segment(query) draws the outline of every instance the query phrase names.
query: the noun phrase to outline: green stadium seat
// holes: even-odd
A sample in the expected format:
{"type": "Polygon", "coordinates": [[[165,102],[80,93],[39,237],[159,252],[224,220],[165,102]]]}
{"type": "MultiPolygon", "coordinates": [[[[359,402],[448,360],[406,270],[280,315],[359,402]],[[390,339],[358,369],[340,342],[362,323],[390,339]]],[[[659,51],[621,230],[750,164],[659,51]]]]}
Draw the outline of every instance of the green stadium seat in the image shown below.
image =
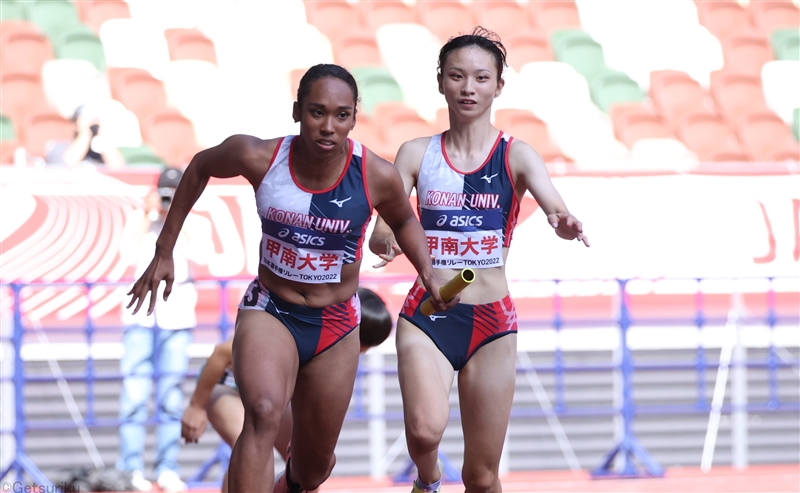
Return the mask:
{"type": "Polygon", "coordinates": [[[120,147],[119,150],[123,156],[127,165],[132,166],[147,166],[154,165],[162,167],[166,165],[165,161],[159,156],[155,152],[151,147],[145,144],[143,144],[137,147],[120,147]]]}
{"type": "Polygon", "coordinates": [[[28,3],[27,12],[28,19],[40,27],[42,32],[50,38],[51,42],[55,42],[61,34],[83,25],[80,20],[73,4],[67,1],[53,1],[40,0],[28,3]]]}
{"type": "Polygon", "coordinates": [[[57,40],[55,44],[55,53],[57,58],[65,58],[86,60],[92,63],[100,72],[104,72],[106,68],[106,63],[104,49],[101,40],[85,25],[63,33],[57,40]]]}
{"type": "Polygon", "coordinates": [[[5,141],[12,141],[16,140],[16,132],[13,123],[10,118],[4,115],[0,115],[0,140],[5,141]]]}
{"type": "Polygon", "coordinates": [[[27,20],[26,4],[20,1],[4,0],[0,6],[0,20],[27,20]]]}
{"type": "Polygon", "coordinates": [[[800,30],[796,29],[780,29],[774,31],[771,36],[771,43],[775,59],[778,60],[800,60],[800,30]]]}
{"type": "Polygon", "coordinates": [[[612,105],[624,102],[639,102],[644,101],[645,96],[642,90],[636,82],[622,72],[607,69],[607,70],[594,76],[589,82],[591,95],[594,101],[604,112],[608,112],[612,105]]]}
{"type": "Polygon", "coordinates": [[[800,142],[800,108],[796,108],[793,112],[793,120],[792,127],[794,138],[800,142]]]}
{"type": "Polygon", "coordinates": [[[607,70],[602,46],[598,43],[586,32],[582,30],[558,30],[551,35],[551,45],[557,61],[569,64],[589,81],[596,75],[607,70]]]}
{"type": "Polygon", "coordinates": [[[360,110],[366,114],[371,115],[376,104],[382,102],[402,102],[404,99],[402,90],[397,82],[391,75],[388,69],[380,67],[353,67],[351,72],[357,82],[359,88],[361,100],[361,106],[360,110]]]}

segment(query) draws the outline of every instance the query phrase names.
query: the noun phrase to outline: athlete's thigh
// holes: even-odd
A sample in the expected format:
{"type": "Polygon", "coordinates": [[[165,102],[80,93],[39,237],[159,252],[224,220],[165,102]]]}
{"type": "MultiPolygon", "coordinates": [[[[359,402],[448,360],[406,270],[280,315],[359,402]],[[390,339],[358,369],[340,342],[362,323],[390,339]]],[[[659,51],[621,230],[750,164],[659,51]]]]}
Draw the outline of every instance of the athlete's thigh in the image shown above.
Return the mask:
{"type": "Polygon", "coordinates": [[[210,424],[225,442],[232,448],[242,430],[244,421],[244,408],[239,393],[235,390],[225,385],[217,384],[212,391],[206,408],[210,424]]]}
{"type": "Polygon", "coordinates": [[[406,423],[413,423],[417,421],[434,419],[446,423],[449,416],[449,396],[454,377],[454,368],[429,337],[419,328],[404,318],[399,318],[397,323],[396,340],[398,363],[398,374],[406,423]]]}
{"type": "Polygon", "coordinates": [[[268,313],[257,310],[240,310],[237,316],[236,327],[232,349],[232,356],[234,376],[246,413],[246,420],[253,405],[269,403],[280,407],[281,414],[291,398],[299,365],[299,359],[294,339],[291,334],[281,322],[268,313]]]}
{"type": "Polygon", "coordinates": [[[500,457],[508,424],[508,420],[512,404],[516,379],[516,334],[509,334],[493,341],[478,349],[459,374],[458,388],[465,447],[464,470],[472,470],[477,466],[496,467],[500,457]]]}
{"type": "Polygon", "coordinates": [[[335,345],[312,359],[300,369],[291,405],[293,422],[291,446],[293,461],[299,467],[304,467],[312,464],[318,467],[326,467],[333,453],[350,401],[357,371],[360,345],[358,329],[352,331],[335,345]]]}

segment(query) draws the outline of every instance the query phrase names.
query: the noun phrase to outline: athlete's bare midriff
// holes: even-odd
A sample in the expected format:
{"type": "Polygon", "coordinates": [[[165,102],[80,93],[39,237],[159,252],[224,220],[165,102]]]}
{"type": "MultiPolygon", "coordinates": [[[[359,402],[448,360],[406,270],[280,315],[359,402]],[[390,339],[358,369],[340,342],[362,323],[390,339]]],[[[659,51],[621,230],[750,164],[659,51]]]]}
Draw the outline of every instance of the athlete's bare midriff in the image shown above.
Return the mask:
{"type": "Polygon", "coordinates": [[[282,299],[290,303],[315,308],[322,308],[349,300],[355,293],[358,287],[361,260],[342,266],[341,283],[311,284],[288,280],[275,274],[262,264],[259,268],[259,279],[262,285],[282,299]]]}

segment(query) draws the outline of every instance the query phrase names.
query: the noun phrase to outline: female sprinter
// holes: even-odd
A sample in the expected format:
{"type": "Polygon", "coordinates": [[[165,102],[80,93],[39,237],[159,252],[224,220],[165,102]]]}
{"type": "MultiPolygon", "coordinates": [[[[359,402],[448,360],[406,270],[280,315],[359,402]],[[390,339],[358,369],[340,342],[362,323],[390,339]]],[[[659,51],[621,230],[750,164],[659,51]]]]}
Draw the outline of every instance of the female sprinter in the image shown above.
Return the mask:
{"type": "MultiPolygon", "coordinates": [[[[233,449],[229,470],[229,490],[252,492],[273,490],[273,449],[282,417],[291,399],[293,412],[292,455],[274,490],[281,493],[314,490],[329,476],[335,463],[334,450],[354,385],[359,351],[358,325],[360,312],[357,291],[363,236],[374,207],[383,217],[429,290],[436,291],[445,282],[434,273],[422,229],[411,208],[396,168],[347,137],[356,123],[357,86],[351,74],[337,65],[312,66],[301,79],[293,112],[294,120],[300,122],[300,135],[268,140],[238,134],[196,155],[186,169],[157,243],[153,261],[131,290],[131,306],[138,310],[150,292],[149,311],[153,310],[160,282],[165,281],[164,300],[169,294],[173,277],[172,250],[184,220],[211,177],[244,176],[254,188],[262,229],[259,273],[240,303],[232,349],[234,374],[245,410],[244,427],[233,449]]],[[[437,298],[436,309],[444,310],[455,304],[437,298]]]]}
{"type": "MultiPolygon", "coordinates": [[[[182,437],[189,443],[196,443],[204,432],[209,422],[225,442],[232,447],[236,441],[242,429],[244,420],[244,409],[232,371],[232,337],[217,345],[201,371],[193,394],[182,418],[182,437]]],[[[383,300],[374,291],[360,286],[357,291],[361,305],[361,320],[359,331],[361,354],[371,347],[377,346],[387,339],[393,326],[391,316],[383,300]]],[[[291,434],[292,419],[290,406],[284,414],[275,443],[275,447],[286,462],[288,458],[287,451],[291,434]]],[[[228,492],[226,471],[222,485],[222,493],[228,492]]]]}
{"type": "MultiPolygon", "coordinates": [[[[441,465],[437,463],[438,448],[449,417],[449,395],[456,369],[465,449],[462,477],[468,493],[501,492],[498,467],[509,418],[515,383],[516,337],[516,315],[507,284],[505,264],[520,204],[526,190],[532,193],[559,237],[587,242],[580,222],[571,215],[550,180],[544,162],[532,147],[494,128],[490,122],[492,102],[502,92],[506,51],[495,34],[479,27],[470,34],[451,38],[439,52],[438,86],[449,106],[450,129],[443,134],[411,140],[400,147],[395,163],[405,183],[407,194],[416,186],[421,220],[438,275],[451,279],[463,266],[478,269],[475,281],[461,293],[461,303],[447,313],[425,317],[418,307],[431,293],[418,281],[409,293],[397,324],[398,364],[408,450],[419,471],[412,492],[440,491],[441,465]]],[[[384,222],[377,222],[369,247],[383,258],[382,266],[403,250],[384,222]]]]}

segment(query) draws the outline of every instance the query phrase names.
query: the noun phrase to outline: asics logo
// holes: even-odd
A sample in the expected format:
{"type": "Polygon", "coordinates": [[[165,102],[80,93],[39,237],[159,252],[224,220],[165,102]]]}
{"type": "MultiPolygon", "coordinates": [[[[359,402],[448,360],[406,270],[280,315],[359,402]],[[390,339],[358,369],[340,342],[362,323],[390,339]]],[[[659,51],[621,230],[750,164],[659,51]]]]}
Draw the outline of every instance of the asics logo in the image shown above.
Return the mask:
{"type": "Polygon", "coordinates": [[[440,318],[446,318],[446,316],[444,316],[430,315],[429,317],[431,321],[435,321],[440,318]]]}
{"type": "Polygon", "coordinates": [[[278,237],[283,238],[289,235],[290,232],[289,229],[283,229],[278,233],[278,237]]]}
{"type": "Polygon", "coordinates": [[[491,176],[485,175],[480,178],[487,181],[487,183],[491,184],[492,179],[498,175],[498,173],[496,173],[492,175],[491,176]]]}
{"type": "Polygon", "coordinates": [[[340,200],[338,200],[334,199],[329,202],[332,203],[336,205],[340,208],[343,206],[343,203],[351,199],[353,197],[348,197],[348,198],[340,200]]]}
{"type": "Polygon", "coordinates": [[[447,216],[445,215],[441,215],[436,222],[436,226],[442,227],[447,221],[447,216]]]}

